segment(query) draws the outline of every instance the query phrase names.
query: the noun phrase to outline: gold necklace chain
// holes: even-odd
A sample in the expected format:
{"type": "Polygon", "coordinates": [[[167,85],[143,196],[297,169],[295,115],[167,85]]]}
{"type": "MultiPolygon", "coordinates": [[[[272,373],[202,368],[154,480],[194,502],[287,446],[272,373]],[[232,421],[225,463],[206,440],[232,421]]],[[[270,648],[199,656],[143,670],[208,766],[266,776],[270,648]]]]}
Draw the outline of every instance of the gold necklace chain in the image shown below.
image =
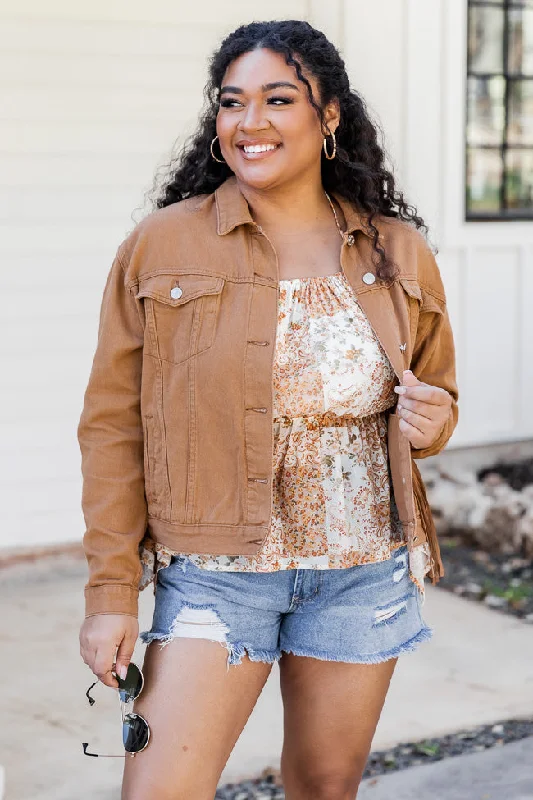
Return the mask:
{"type": "MultiPolygon", "coordinates": [[[[328,201],[333,213],[338,231],[340,236],[343,241],[346,239],[346,233],[342,231],[335,208],[329,195],[325,189],[324,191],[325,195],[328,201]]],[[[253,224],[255,225],[256,229],[263,233],[262,227],[257,224],[254,219],[253,224]]]]}
{"type": "Polygon", "coordinates": [[[328,201],[333,212],[337,228],[341,237],[344,242],[346,234],[342,231],[342,230],[340,226],[336,211],[331,199],[328,193],[324,189],[324,192],[328,201]]]}

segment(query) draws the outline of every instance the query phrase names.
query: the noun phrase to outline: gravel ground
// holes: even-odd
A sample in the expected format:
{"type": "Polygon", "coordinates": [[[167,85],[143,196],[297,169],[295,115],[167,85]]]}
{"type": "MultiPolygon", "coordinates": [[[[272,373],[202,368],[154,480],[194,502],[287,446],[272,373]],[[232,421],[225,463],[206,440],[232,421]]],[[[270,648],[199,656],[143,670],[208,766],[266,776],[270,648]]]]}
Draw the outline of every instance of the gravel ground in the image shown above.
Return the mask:
{"type": "MultiPolygon", "coordinates": [[[[455,536],[440,536],[441,554],[446,574],[438,583],[439,587],[470,599],[477,600],[492,608],[533,623],[533,560],[523,557],[522,553],[508,554],[489,553],[472,544],[467,537],[458,532],[455,536]]],[[[491,474],[498,474],[514,491],[521,491],[525,486],[533,484],[533,458],[517,462],[507,463],[500,462],[476,472],[478,480],[482,481],[491,474]]]]}
{"type": "Polygon", "coordinates": [[[527,485],[533,484],[533,458],[529,458],[521,461],[507,463],[499,462],[491,466],[478,471],[477,476],[478,480],[482,481],[485,477],[491,473],[495,473],[499,475],[516,491],[520,491],[527,485]]]}
{"type": "MultiPolygon", "coordinates": [[[[413,766],[426,764],[469,752],[478,752],[494,746],[500,746],[533,735],[533,718],[521,720],[506,720],[487,725],[482,725],[437,738],[432,738],[417,742],[404,742],[389,750],[372,752],[367,762],[363,779],[385,774],[413,766]]],[[[219,787],[214,800],[284,800],[285,797],[278,770],[265,769],[260,777],[236,784],[229,784],[219,787]]]]}
{"type": "Polygon", "coordinates": [[[466,543],[460,536],[454,537],[440,537],[441,555],[445,570],[445,576],[438,582],[437,586],[469,599],[477,600],[494,609],[520,618],[527,622],[533,623],[533,561],[517,555],[490,554],[466,543]]]}

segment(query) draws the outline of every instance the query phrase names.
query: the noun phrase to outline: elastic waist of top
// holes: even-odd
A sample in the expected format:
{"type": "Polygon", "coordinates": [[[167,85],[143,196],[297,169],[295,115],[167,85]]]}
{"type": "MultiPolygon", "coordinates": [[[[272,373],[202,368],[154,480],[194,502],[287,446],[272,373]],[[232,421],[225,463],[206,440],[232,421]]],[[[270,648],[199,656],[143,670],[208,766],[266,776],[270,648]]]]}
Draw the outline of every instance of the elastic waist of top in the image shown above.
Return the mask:
{"type": "Polygon", "coordinates": [[[348,427],[354,425],[361,425],[369,422],[375,424],[377,418],[383,416],[385,412],[384,411],[368,415],[359,415],[349,414],[339,415],[332,412],[327,412],[319,414],[302,416],[293,416],[279,415],[273,417],[273,425],[279,424],[284,427],[291,427],[293,431],[298,430],[308,430],[317,429],[325,427],[348,427]]]}

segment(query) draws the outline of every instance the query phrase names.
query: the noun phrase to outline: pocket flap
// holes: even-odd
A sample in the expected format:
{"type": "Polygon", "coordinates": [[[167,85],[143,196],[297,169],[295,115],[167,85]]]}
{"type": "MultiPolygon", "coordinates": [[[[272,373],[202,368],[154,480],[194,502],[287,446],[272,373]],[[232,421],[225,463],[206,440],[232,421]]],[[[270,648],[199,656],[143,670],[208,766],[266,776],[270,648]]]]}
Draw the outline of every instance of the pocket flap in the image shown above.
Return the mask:
{"type": "Polygon", "coordinates": [[[443,314],[445,309],[445,301],[439,299],[425,290],[422,290],[422,302],[421,311],[426,312],[433,312],[443,314]]]}
{"type": "Polygon", "coordinates": [[[399,277],[399,281],[402,287],[407,294],[412,297],[422,301],[422,292],[417,280],[403,277],[399,277]]]}
{"type": "Polygon", "coordinates": [[[188,273],[179,275],[173,274],[161,274],[140,279],[136,299],[150,298],[173,307],[181,305],[199,296],[217,294],[223,289],[224,279],[216,276],[188,273]]]}

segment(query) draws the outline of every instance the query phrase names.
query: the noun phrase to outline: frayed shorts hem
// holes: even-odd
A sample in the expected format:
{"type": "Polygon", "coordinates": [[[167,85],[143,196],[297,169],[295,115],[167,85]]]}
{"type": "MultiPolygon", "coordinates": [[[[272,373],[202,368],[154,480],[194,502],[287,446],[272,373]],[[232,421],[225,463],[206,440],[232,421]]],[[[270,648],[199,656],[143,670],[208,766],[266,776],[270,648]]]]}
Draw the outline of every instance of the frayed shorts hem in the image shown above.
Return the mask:
{"type": "MultiPolygon", "coordinates": [[[[235,643],[223,641],[219,642],[228,652],[228,666],[241,664],[244,655],[248,655],[249,660],[253,662],[273,663],[275,661],[279,661],[283,652],[290,653],[297,656],[314,658],[318,660],[347,663],[368,664],[380,663],[398,657],[402,654],[415,651],[421,642],[431,639],[433,635],[433,629],[425,625],[414,637],[395,647],[379,653],[353,656],[349,654],[336,655],[322,651],[291,646],[278,648],[274,651],[264,650],[257,650],[239,642],[235,643]]],[[[160,640],[162,648],[171,641],[178,638],[186,638],[160,632],[142,632],[139,638],[147,645],[160,640]]],[[[202,641],[215,641],[206,638],[202,641]]]]}
{"type": "MultiPolygon", "coordinates": [[[[243,656],[247,654],[250,661],[257,662],[272,663],[279,660],[281,656],[281,650],[279,649],[272,651],[261,649],[254,649],[240,642],[220,641],[214,640],[207,637],[193,637],[198,638],[204,641],[214,641],[223,646],[228,651],[228,666],[241,664],[243,656]]],[[[173,640],[190,637],[177,636],[172,633],[168,634],[157,632],[142,632],[139,637],[144,643],[148,645],[156,641],[161,642],[161,648],[173,640]]]]}
{"type": "Polygon", "coordinates": [[[411,652],[417,649],[417,645],[423,641],[428,640],[433,636],[433,629],[425,626],[418,634],[399,646],[380,653],[354,656],[350,655],[333,655],[329,653],[302,648],[288,647],[281,647],[282,652],[292,653],[297,656],[312,657],[319,660],[349,663],[368,664],[380,663],[396,657],[404,653],[411,652]]]}

